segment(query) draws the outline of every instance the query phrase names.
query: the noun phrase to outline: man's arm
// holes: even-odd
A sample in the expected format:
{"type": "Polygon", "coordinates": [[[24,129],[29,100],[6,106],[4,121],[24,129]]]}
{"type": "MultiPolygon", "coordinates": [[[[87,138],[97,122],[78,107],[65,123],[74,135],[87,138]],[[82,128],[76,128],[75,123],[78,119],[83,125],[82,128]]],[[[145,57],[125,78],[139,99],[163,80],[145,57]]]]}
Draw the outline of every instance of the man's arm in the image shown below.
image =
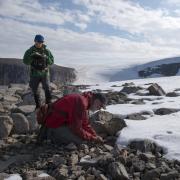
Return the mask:
{"type": "Polygon", "coordinates": [[[23,63],[27,65],[31,65],[31,64],[33,60],[33,58],[31,56],[31,51],[29,48],[25,53],[23,59],[23,63]]]}
{"type": "Polygon", "coordinates": [[[46,49],[47,51],[47,64],[50,65],[54,64],[54,58],[50,50],[46,49]]]}
{"type": "Polygon", "coordinates": [[[80,137],[85,140],[94,140],[98,137],[97,136],[95,132],[91,127],[88,120],[86,110],[85,103],[84,105],[83,101],[81,97],[76,97],[76,99],[74,99],[74,108],[73,106],[71,114],[69,118],[70,118],[70,123],[69,125],[73,132],[80,137]]]}

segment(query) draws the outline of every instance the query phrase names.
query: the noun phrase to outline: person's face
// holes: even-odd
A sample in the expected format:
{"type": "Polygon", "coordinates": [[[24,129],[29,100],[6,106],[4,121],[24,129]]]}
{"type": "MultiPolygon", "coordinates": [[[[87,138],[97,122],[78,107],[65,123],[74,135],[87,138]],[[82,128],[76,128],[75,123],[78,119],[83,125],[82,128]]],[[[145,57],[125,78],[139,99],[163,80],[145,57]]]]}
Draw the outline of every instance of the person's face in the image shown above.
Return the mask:
{"type": "Polygon", "coordinates": [[[94,112],[95,111],[100,110],[103,106],[102,102],[98,99],[95,99],[92,104],[90,108],[90,110],[94,112]]]}
{"type": "Polygon", "coordinates": [[[39,42],[35,41],[35,47],[38,48],[42,48],[43,44],[43,42],[39,42]]]}

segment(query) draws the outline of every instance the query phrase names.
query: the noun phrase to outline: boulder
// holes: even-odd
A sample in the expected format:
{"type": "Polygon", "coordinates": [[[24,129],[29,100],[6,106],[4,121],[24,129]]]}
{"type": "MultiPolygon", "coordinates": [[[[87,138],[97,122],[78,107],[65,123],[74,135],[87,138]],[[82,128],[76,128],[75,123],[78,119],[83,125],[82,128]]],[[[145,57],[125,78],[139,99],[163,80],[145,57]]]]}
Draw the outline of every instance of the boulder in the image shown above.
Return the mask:
{"type": "Polygon", "coordinates": [[[166,94],[164,90],[163,90],[161,86],[160,87],[157,83],[153,83],[152,85],[148,87],[149,95],[160,96],[165,96],[166,94]]]}
{"type": "Polygon", "coordinates": [[[52,176],[56,178],[54,179],[66,180],[68,177],[69,176],[68,171],[68,167],[66,165],[62,165],[60,166],[52,172],[52,176]]]}
{"type": "Polygon", "coordinates": [[[18,98],[20,97],[9,95],[5,95],[3,98],[4,103],[5,102],[14,103],[18,103],[20,99],[18,98]]]}
{"type": "Polygon", "coordinates": [[[23,105],[25,106],[20,106],[14,109],[12,109],[12,113],[21,113],[25,115],[28,115],[32,113],[33,111],[34,113],[35,106],[31,105],[23,105]]]}
{"type": "Polygon", "coordinates": [[[29,132],[29,123],[26,117],[27,116],[25,116],[21,113],[13,113],[12,112],[11,117],[13,120],[14,124],[14,128],[13,130],[15,131],[12,131],[16,134],[24,134],[29,132]]]}
{"type": "Polygon", "coordinates": [[[2,114],[6,112],[1,102],[0,104],[0,114],[2,114]]]}
{"type": "Polygon", "coordinates": [[[11,117],[7,116],[0,116],[0,139],[5,138],[7,138],[9,135],[13,127],[13,119],[12,121],[11,117]]]}
{"type": "Polygon", "coordinates": [[[168,97],[175,97],[180,96],[180,93],[174,92],[170,92],[165,95],[168,97]]]}
{"type": "Polygon", "coordinates": [[[126,119],[139,120],[146,120],[147,118],[139,113],[131,113],[133,114],[128,114],[126,118],[126,119]]]}
{"type": "Polygon", "coordinates": [[[121,179],[123,180],[127,180],[129,179],[128,174],[124,166],[124,165],[119,162],[113,162],[109,165],[108,170],[109,168],[109,173],[111,176],[113,180],[121,179]]]}
{"type": "Polygon", "coordinates": [[[39,124],[37,122],[35,112],[33,112],[27,116],[27,119],[29,123],[29,130],[31,133],[37,131],[39,128],[39,124]]]}
{"type": "Polygon", "coordinates": [[[158,153],[162,153],[164,152],[163,148],[157,145],[157,144],[150,140],[146,139],[144,140],[134,140],[130,142],[128,146],[132,149],[138,150],[142,152],[150,152],[154,154],[160,152],[158,153]]]}
{"type": "Polygon", "coordinates": [[[124,86],[126,87],[122,87],[124,88],[119,92],[129,94],[134,93],[138,92],[136,91],[143,89],[141,87],[133,86],[124,86]]]}
{"type": "Polygon", "coordinates": [[[20,106],[25,105],[34,105],[35,103],[33,95],[30,91],[29,91],[25,93],[21,96],[22,98],[23,103],[22,101],[19,105],[22,105],[20,106]]]}
{"type": "Polygon", "coordinates": [[[180,112],[180,109],[166,108],[161,108],[154,110],[154,114],[159,115],[165,115],[178,112],[179,110],[180,112]]]}
{"type": "Polygon", "coordinates": [[[155,178],[159,179],[161,173],[161,169],[157,169],[159,168],[151,170],[150,170],[146,172],[142,178],[142,180],[148,180],[157,179],[155,178]]]}
{"type": "Polygon", "coordinates": [[[105,136],[112,136],[116,135],[118,131],[122,130],[123,128],[127,126],[124,120],[119,117],[112,116],[114,115],[110,113],[105,111],[98,111],[90,117],[90,121],[92,126],[98,134],[105,136]]]}

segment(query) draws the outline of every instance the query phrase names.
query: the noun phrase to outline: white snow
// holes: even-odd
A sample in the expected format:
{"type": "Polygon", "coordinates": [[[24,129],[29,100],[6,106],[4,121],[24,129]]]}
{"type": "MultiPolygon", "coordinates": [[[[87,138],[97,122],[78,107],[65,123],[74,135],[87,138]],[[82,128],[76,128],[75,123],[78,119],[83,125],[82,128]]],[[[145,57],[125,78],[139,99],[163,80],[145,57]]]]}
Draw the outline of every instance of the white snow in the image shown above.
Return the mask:
{"type": "Polygon", "coordinates": [[[50,176],[46,173],[41,173],[41,174],[37,176],[39,177],[48,177],[50,176]]]}
{"type": "MultiPolygon", "coordinates": [[[[95,84],[104,82],[115,81],[121,81],[134,79],[138,79],[142,78],[138,76],[138,71],[146,69],[148,67],[154,67],[154,68],[159,65],[173,63],[180,63],[180,58],[178,57],[175,57],[171,58],[167,58],[158,60],[146,59],[140,59],[140,58],[132,60],[127,58],[123,60],[119,60],[108,63],[102,64],[92,64],[90,61],[89,64],[83,65],[75,64],[71,64],[71,67],[74,67],[78,73],[77,74],[77,80],[74,84],[95,84]]],[[[158,77],[162,77],[162,75],[158,74],[153,74],[148,78],[158,77]]],[[[179,75],[179,73],[176,74],[179,75]]]]}
{"type": "MultiPolygon", "coordinates": [[[[164,156],[170,159],[176,159],[180,160],[180,112],[162,116],[153,114],[153,109],[162,108],[162,107],[167,108],[173,108],[180,109],[180,96],[176,97],[154,96],[140,96],[132,94],[128,96],[136,99],[145,98],[149,98],[154,101],[150,101],[146,100],[144,104],[140,105],[130,104],[120,104],[107,106],[107,111],[115,114],[119,114],[124,116],[128,114],[136,113],[144,111],[150,111],[154,116],[146,116],[149,118],[146,120],[129,120],[125,119],[126,123],[127,123],[127,127],[123,129],[120,133],[117,143],[123,145],[127,145],[131,140],[136,139],[148,139],[152,140],[165,148],[168,153],[164,156]],[[152,104],[155,102],[159,103],[161,104],[152,104]]],[[[134,82],[136,86],[147,87],[151,85],[147,83],[157,83],[167,92],[171,92],[180,87],[180,76],[174,76],[172,77],[166,77],[143,79],[138,79],[134,80],[104,83],[99,84],[99,86],[91,86],[89,90],[101,89],[104,90],[120,91],[124,86],[120,86],[125,83],[134,82]],[[111,87],[112,85],[116,85],[120,87],[111,87]]]]}
{"type": "Polygon", "coordinates": [[[22,177],[18,174],[13,174],[9,177],[4,179],[5,180],[22,180],[22,177]]]}

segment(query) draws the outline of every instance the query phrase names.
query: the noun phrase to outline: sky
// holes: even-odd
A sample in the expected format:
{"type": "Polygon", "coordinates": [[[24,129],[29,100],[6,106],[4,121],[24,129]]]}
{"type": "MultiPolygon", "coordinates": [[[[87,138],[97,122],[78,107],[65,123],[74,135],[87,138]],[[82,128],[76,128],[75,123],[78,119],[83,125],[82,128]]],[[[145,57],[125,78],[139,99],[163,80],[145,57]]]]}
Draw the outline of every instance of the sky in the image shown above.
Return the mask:
{"type": "Polygon", "coordinates": [[[145,0],[0,0],[0,32],[1,36],[0,47],[0,57],[23,58],[24,53],[29,47],[33,45],[34,36],[41,33],[45,38],[45,43],[54,55],[56,64],[67,66],[90,65],[120,65],[128,60],[132,63],[144,62],[161,58],[179,56],[180,54],[180,1],[176,0],[153,0],[149,1],[145,0]]]}

